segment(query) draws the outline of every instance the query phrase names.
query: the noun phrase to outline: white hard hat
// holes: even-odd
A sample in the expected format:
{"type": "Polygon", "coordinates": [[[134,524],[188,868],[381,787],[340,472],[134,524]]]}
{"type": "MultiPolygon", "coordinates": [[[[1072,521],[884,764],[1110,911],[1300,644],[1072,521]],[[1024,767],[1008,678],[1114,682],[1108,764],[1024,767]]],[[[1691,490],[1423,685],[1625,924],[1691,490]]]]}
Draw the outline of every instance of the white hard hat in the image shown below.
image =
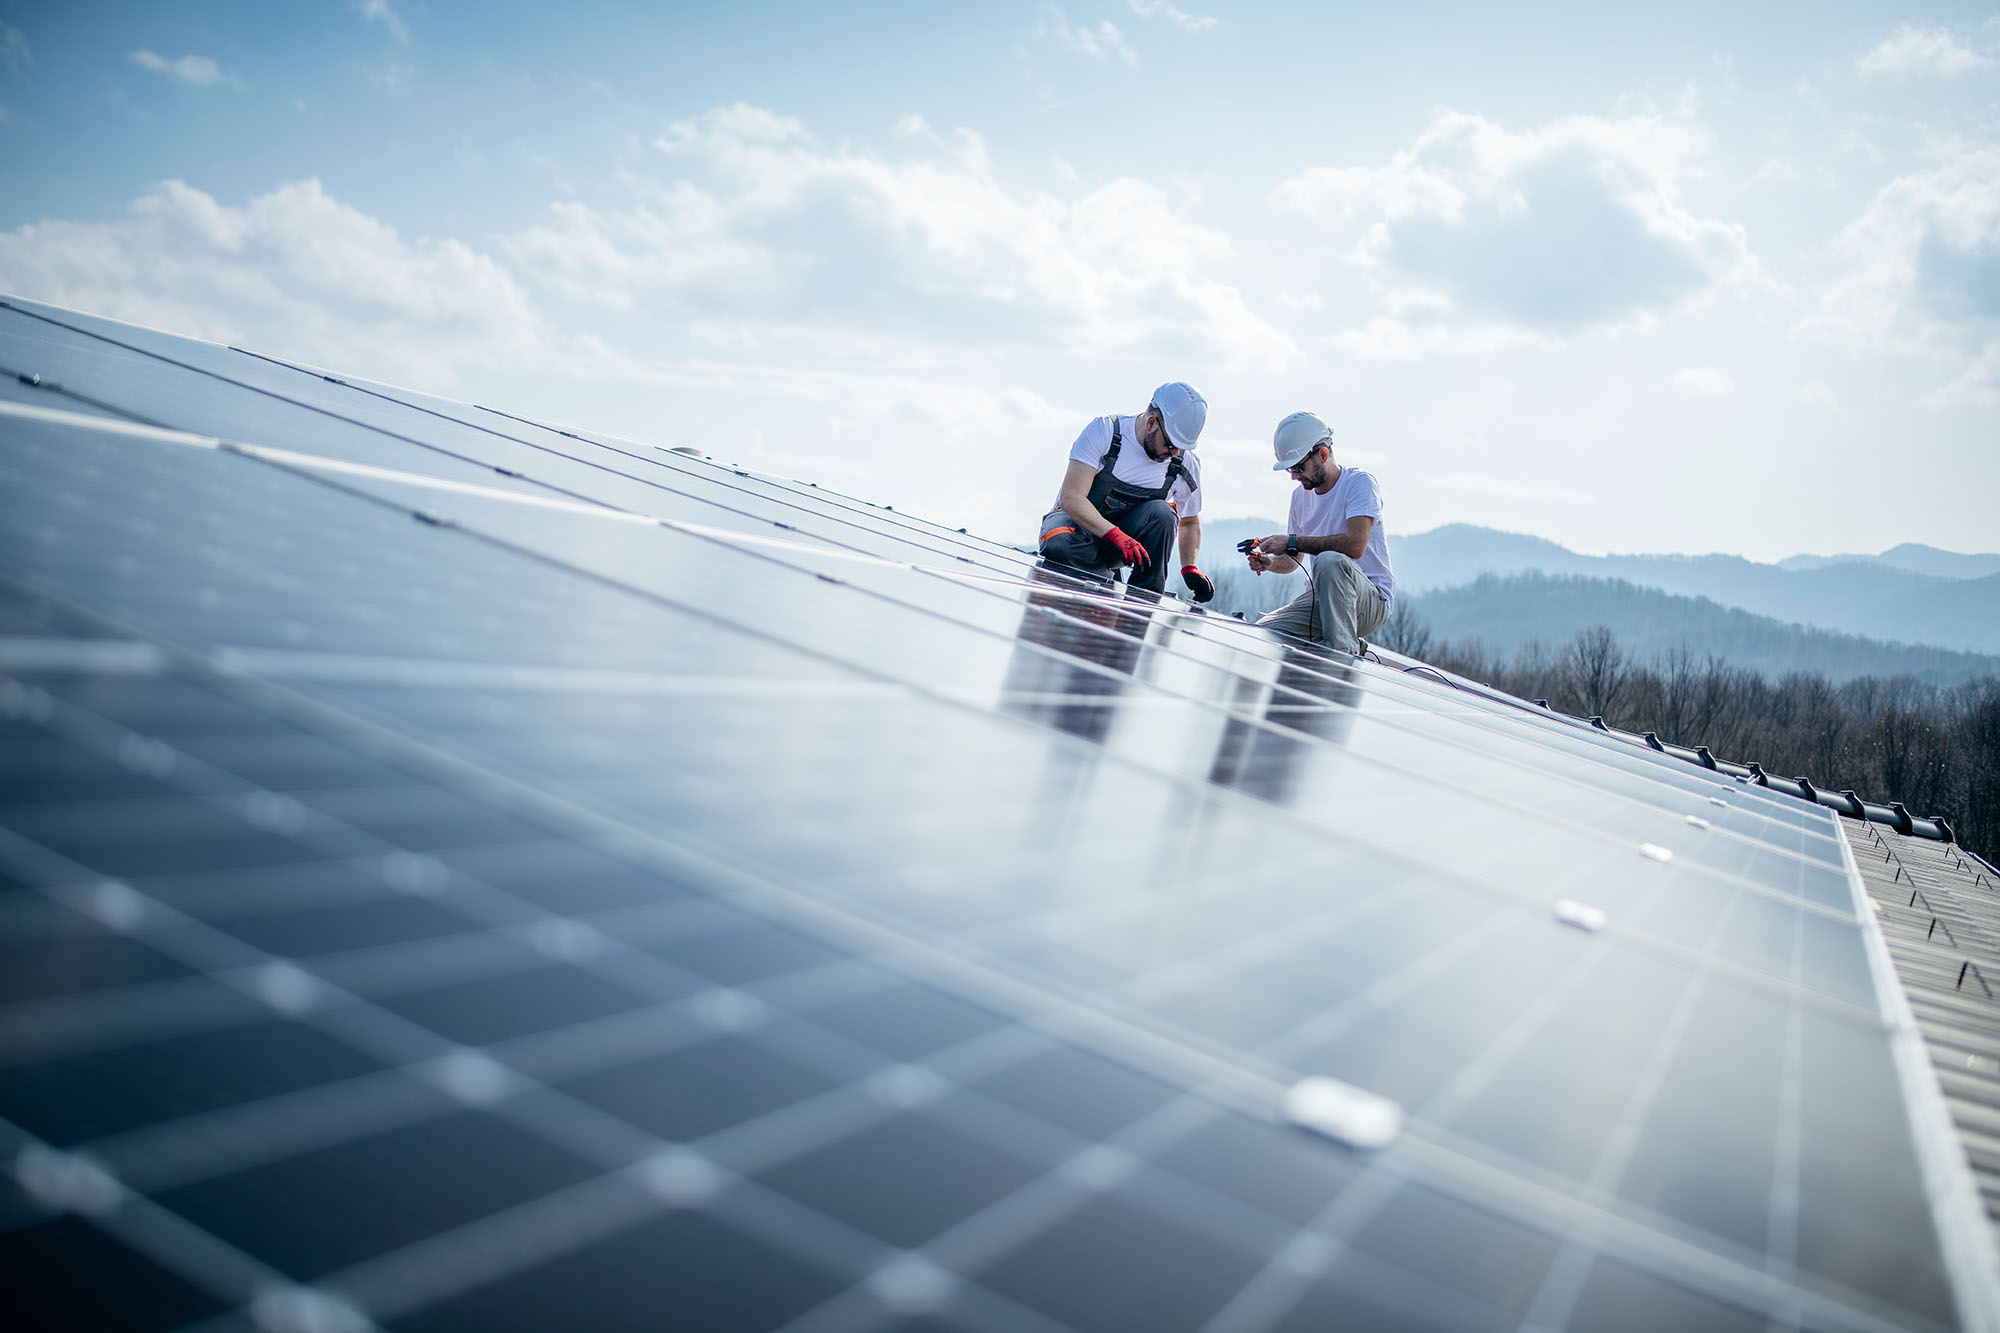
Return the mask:
{"type": "Polygon", "coordinates": [[[1194,450],[1206,420],[1207,406],[1205,398],[1191,386],[1183,382],[1171,382],[1160,386],[1153,395],[1150,406],[1158,411],[1167,434],[1173,445],[1185,450],[1194,450]]]}
{"type": "Polygon", "coordinates": [[[1316,413],[1302,411],[1290,414],[1281,420],[1274,432],[1274,452],[1276,460],[1273,470],[1286,471],[1296,465],[1320,443],[1330,441],[1333,431],[1316,413]]]}

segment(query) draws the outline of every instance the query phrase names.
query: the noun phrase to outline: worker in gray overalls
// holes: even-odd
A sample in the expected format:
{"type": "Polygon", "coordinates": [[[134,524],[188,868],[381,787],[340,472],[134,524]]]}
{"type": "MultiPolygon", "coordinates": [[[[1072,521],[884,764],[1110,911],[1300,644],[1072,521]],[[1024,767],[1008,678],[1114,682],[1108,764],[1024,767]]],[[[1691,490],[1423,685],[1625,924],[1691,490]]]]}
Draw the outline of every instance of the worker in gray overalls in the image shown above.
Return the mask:
{"type": "Polygon", "coordinates": [[[1072,446],[1056,506],[1041,523],[1039,553],[1050,561],[1102,572],[1133,565],[1132,586],[1161,593],[1177,542],[1183,582],[1198,603],[1214,597],[1214,586],[1199,569],[1201,486],[1195,447],[1206,418],[1206,399],[1188,384],[1177,382],[1161,385],[1143,413],[1098,417],[1087,424],[1072,446]]]}

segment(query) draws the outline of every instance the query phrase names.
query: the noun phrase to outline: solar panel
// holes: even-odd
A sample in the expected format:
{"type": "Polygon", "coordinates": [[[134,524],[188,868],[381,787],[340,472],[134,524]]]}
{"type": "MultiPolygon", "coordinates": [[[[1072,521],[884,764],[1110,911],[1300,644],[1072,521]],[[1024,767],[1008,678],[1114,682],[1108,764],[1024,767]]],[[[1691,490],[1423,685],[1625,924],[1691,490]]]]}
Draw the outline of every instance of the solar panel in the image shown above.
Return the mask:
{"type": "Polygon", "coordinates": [[[0,1110],[0,1264],[13,1301],[72,1325],[445,1329],[483,1325],[743,1328],[1940,1327],[1979,1322],[1993,1309],[1946,1129],[1899,1055],[1909,1038],[1835,815],[1597,735],[1474,686],[1307,646],[820,488],[18,301],[0,308],[0,364],[11,373],[0,416],[0,1110]]]}

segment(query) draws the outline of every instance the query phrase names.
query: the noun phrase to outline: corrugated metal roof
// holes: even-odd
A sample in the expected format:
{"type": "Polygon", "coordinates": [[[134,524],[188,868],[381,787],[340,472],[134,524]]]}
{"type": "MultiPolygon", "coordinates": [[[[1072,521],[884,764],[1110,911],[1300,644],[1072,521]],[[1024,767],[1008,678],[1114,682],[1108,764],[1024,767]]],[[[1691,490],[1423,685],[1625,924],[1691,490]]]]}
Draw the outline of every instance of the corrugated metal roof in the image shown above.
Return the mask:
{"type": "Polygon", "coordinates": [[[1990,866],[1956,847],[1845,819],[1840,826],[1850,843],[1910,1005],[1923,1036],[1943,1094],[1979,1186],[1988,1217],[2000,1238],[2000,880],[1990,866]]]}

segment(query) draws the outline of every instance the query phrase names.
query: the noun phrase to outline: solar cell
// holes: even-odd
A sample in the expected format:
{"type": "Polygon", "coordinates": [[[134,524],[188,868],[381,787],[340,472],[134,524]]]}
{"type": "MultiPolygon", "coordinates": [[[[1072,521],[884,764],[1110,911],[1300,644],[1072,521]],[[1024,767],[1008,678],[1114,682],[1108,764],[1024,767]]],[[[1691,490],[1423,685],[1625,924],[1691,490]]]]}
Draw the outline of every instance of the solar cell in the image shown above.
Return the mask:
{"type": "Polygon", "coordinates": [[[1893,1015],[1832,814],[1589,734],[1520,705],[1037,566],[1023,554],[819,489],[14,302],[0,312],[0,365],[45,366],[79,398],[17,384],[0,403],[0,994],[0,1257],[19,1300],[67,1317],[175,1328],[233,1310],[265,1329],[655,1323],[662,1308],[705,1327],[1329,1327],[1948,1327],[1990,1307],[1985,1276],[1947,1259],[1955,1216],[1920,1161],[1926,1122],[1891,1057],[1893,1015]],[[1287,1088],[1336,1078],[1349,1106],[1391,1108],[1402,1129],[1369,1151],[1331,1122],[1282,1123],[1287,1088]],[[89,1288],[87,1271],[127,1273],[137,1304],[89,1288]]]}

